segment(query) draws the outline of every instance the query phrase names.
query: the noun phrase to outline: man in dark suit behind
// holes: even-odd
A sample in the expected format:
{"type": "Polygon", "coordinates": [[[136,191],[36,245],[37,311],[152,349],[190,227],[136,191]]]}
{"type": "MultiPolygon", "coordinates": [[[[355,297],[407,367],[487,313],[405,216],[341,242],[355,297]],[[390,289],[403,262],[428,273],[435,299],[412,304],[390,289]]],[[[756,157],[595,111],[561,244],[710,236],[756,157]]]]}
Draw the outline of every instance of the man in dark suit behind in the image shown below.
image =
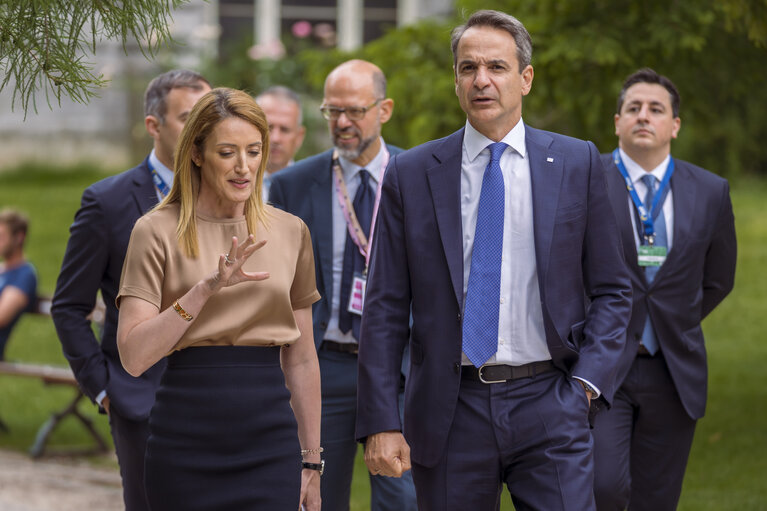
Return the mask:
{"type": "MultiPolygon", "coordinates": [[[[361,297],[355,298],[355,292],[362,294],[367,264],[367,244],[375,208],[375,198],[383,171],[390,157],[402,151],[383,142],[380,128],[392,117],[393,100],[386,97],[386,80],[382,71],[372,63],[352,59],[338,66],[326,78],[321,110],[327,122],[335,148],[305,159],[273,175],[269,198],[274,205],[302,218],[310,230],[315,257],[317,286],[323,297],[313,305],[314,340],[317,346],[321,372],[322,400],[322,441],[326,465],[322,480],[322,506],[325,511],[348,511],[355,456],[358,448],[354,433],[357,408],[357,359],[361,303],[361,297]],[[356,302],[359,310],[350,313],[350,302],[356,302]]],[[[415,494],[412,479],[409,475],[402,479],[371,476],[371,511],[416,511],[415,494]]],[[[401,395],[399,371],[397,377],[397,393],[401,395]]]]}
{"type": "Polygon", "coordinates": [[[594,427],[597,507],[601,510],[673,510],[677,507],[696,422],[704,414],[707,389],[707,364],[701,322],[733,288],[736,259],[734,219],[727,181],[699,167],[670,157],[670,144],[680,130],[679,94],[672,81],[650,69],[641,69],[626,79],[619,97],[615,123],[620,148],[603,156],[609,192],[633,284],[633,309],[627,333],[627,343],[617,369],[617,390],[612,409],[598,416],[594,427]],[[654,187],[649,197],[648,181],[654,187]]]}
{"type": "Polygon", "coordinates": [[[136,220],[155,205],[171,188],[173,176],[173,156],[178,137],[193,106],[200,97],[210,90],[209,82],[195,71],[173,70],[160,75],[151,81],[145,93],[145,127],[154,140],[154,148],[148,157],[137,167],[95,183],[84,191],[80,208],[75,216],[55,292],[51,312],[64,353],[83,392],[108,414],[121,472],[125,505],[128,511],[148,509],[144,488],[144,454],[148,432],[148,419],[164,364],[158,363],[138,379],[128,375],[122,367],[116,345],[116,333],[118,314],[115,304],[125,254],[132,229],[136,220]],[[99,343],[93,333],[88,316],[94,306],[99,289],[106,306],[106,318],[99,343]]]}
{"type": "Polygon", "coordinates": [[[622,351],[630,307],[630,282],[612,216],[599,154],[592,143],[530,128],[521,121],[522,99],[530,91],[533,78],[531,37],[517,18],[495,11],[478,11],[452,33],[456,93],[469,121],[454,134],[396,155],[386,170],[371,263],[360,345],[357,436],[367,439],[366,462],[371,472],[398,477],[412,465],[420,510],[497,510],[503,482],[507,484],[517,510],[594,510],[592,444],[587,416],[591,399],[612,400],[615,363],[622,351]],[[397,409],[397,378],[402,348],[410,338],[411,367],[405,390],[404,437],[397,409]]]}

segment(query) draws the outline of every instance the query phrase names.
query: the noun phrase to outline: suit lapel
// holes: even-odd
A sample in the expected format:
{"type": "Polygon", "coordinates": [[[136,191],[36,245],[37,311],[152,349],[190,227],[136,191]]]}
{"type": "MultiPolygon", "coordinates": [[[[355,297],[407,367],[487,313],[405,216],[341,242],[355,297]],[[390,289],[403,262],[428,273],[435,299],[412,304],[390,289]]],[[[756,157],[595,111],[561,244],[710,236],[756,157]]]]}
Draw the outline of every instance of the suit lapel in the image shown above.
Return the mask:
{"type": "Polygon", "coordinates": [[[312,241],[316,244],[316,250],[319,260],[324,286],[322,292],[323,296],[332,297],[333,281],[332,263],[333,257],[333,230],[332,205],[330,201],[337,200],[332,192],[332,151],[328,151],[321,167],[322,171],[315,173],[314,179],[308,192],[312,207],[312,229],[316,230],[312,241]]]}
{"type": "Polygon", "coordinates": [[[654,282],[661,278],[666,266],[674,267],[676,259],[680,257],[684,250],[685,240],[689,239],[692,223],[692,219],[696,217],[696,205],[695,184],[691,175],[686,167],[675,159],[675,170],[670,183],[673,199],[673,244],[665,262],[659,269],[654,282]]]}
{"type": "Polygon", "coordinates": [[[625,259],[628,265],[640,280],[646,281],[644,269],[638,265],[638,256],[633,223],[631,218],[632,212],[629,205],[629,197],[625,182],[618,169],[611,158],[609,165],[606,165],[608,193],[619,230],[622,242],[625,259]]]}
{"type": "Polygon", "coordinates": [[[427,169],[426,174],[429,185],[439,232],[457,302],[461,306],[463,298],[463,259],[462,226],[460,200],[462,145],[464,128],[446,138],[435,150],[433,156],[437,159],[437,164],[427,169]]]}
{"type": "Polygon", "coordinates": [[[564,157],[561,153],[548,149],[553,139],[544,132],[525,126],[526,136],[526,144],[531,175],[536,261],[539,275],[539,282],[543,283],[543,277],[548,267],[549,257],[552,241],[555,218],[563,176],[564,157]]]}
{"type": "Polygon", "coordinates": [[[150,171],[148,165],[148,157],[137,167],[138,171],[133,174],[133,180],[134,186],[130,192],[134,199],[140,215],[147,213],[151,209],[158,203],[156,192],[151,177],[150,171]]]}

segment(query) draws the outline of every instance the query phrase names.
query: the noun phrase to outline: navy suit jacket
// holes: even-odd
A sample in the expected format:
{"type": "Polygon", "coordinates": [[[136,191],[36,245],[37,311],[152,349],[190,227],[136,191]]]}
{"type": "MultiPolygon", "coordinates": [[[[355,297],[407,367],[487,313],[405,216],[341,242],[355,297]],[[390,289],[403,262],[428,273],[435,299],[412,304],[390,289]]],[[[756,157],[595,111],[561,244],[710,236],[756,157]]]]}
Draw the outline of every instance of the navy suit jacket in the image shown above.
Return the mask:
{"type": "MultiPolygon", "coordinates": [[[[396,156],[389,164],[384,180],[363,316],[359,360],[357,438],[383,431],[402,429],[397,411],[398,357],[410,337],[411,367],[405,390],[404,434],[411,448],[412,459],[421,465],[433,466],[442,455],[458,397],[461,375],[463,287],[463,260],[460,185],[463,129],[447,137],[428,143],[396,156]],[[412,305],[412,332],[407,328],[412,305]]],[[[598,151],[592,143],[526,127],[526,142],[531,172],[536,259],[546,339],[554,364],[568,374],[583,377],[599,387],[608,403],[614,393],[614,367],[623,350],[625,329],[630,313],[631,287],[607,193],[598,151]]]]}
{"type": "Polygon", "coordinates": [[[671,181],[674,214],[672,247],[652,283],[648,283],[643,266],[639,266],[627,190],[623,178],[609,153],[602,156],[607,175],[609,194],[619,228],[633,287],[633,310],[627,333],[626,350],[620,359],[617,376],[619,384],[623,382],[634,360],[648,313],[651,318],[661,350],[685,409],[691,418],[698,419],[704,415],[707,391],[707,361],[701,322],[724,298],[733,288],[736,262],[736,241],[733,212],[726,180],[690,163],[675,158],[675,169],[671,181]]]}
{"type": "Polygon", "coordinates": [[[116,334],[118,315],[115,300],[119,287],[123,264],[131,233],[136,220],[158,202],[146,160],[136,167],[93,184],[84,191],[80,208],[75,216],[53,299],[51,312],[64,353],[83,392],[93,401],[102,390],[106,390],[111,406],[127,419],[142,420],[148,417],[154,402],[155,392],[165,366],[164,359],[137,378],[130,375],[123,369],[116,344],[116,334]],[[106,306],[106,316],[100,344],[94,335],[87,317],[93,308],[99,289],[106,306]]]}
{"type": "MultiPolygon", "coordinates": [[[[313,331],[315,344],[319,348],[326,331],[331,312],[331,300],[333,288],[333,234],[332,203],[336,198],[333,188],[332,149],[300,161],[289,167],[273,175],[268,201],[275,206],[301,218],[309,229],[313,245],[317,286],[322,298],[313,304],[313,331]]],[[[402,149],[386,144],[391,157],[400,153],[402,149]]]]}

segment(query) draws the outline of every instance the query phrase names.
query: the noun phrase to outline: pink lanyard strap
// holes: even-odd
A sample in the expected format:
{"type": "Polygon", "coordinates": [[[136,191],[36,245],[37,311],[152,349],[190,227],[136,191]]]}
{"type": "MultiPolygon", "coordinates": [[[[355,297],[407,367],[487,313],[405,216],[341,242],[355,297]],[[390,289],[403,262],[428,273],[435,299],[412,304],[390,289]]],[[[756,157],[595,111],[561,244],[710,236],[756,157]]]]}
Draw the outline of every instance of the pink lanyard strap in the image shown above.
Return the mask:
{"type": "Polygon", "coordinates": [[[335,187],[337,198],[346,222],[348,232],[352,240],[358,248],[361,254],[366,260],[366,269],[369,262],[369,247],[372,242],[375,224],[380,203],[381,191],[381,185],[389,159],[389,153],[384,144],[384,155],[379,175],[378,183],[371,224],[369,237],[366,237],[360,225],[352,203],[349,196],[336,150],[334,150],[332,158],[332,166],[334,174],[335,187]]]}

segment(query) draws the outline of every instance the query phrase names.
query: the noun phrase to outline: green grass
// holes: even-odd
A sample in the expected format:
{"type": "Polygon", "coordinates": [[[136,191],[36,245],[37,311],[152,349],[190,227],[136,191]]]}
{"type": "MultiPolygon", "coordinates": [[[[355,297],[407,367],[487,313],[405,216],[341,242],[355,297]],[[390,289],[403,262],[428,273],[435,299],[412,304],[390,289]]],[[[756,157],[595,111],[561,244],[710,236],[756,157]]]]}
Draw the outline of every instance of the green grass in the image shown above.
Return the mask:
{"type": "MultiPolygon", "coordinates": [[[[81,194],[86,186],[108,175],[93,168],[62,169],[50,170],[36,166],[26,166],[12,172],[0,172],[0,208],[13,207],[25,212],[30,217],[30,229],[26,246],[26,256],[37,267],[39,283],[38,293],[53,294],[68,236],[68,229],[79,206],[81,194]]],[[[32,444],[38,429],[51,414],[67,405],[73,396],[73,389],[60,386],[45,387],[38,379],[0,376],[0,416],[10,429],[10,434],[0,433],[0,447],[27,450],[32,444]]],[[[5,354],[6,360],[32,362],[63,366],[67,365],[57,338],[53,324],[48,318],[26,315],[18,323],[11,336],[5,354]]],[[[89,446],[92,442],[74,418],[70,417],[63,421],[51,438],[50,446],[57,447],[89,446]]],[[[79,409],[93,419],[105,438],[110,438],[108,424],[105,417],[97,414],[95,407],[83,399],[79,409]]]]}
{"type": "MultiPolygon", "coordinates": [[[[767,223],[764,219],[763,205],[767,196],[767,181],[750,178],[735,184],[732,189],[739,246],[738,266],[735,290],[704,324],[708,348],[710,376],[707,416],[699,422],[679,507],[680,511],[731,510],[767,510],[767,487],[763,482],[767,469],[767,384],[767,344],[762,339],[767,326],[767,271],[767,223]]],[[[35,167],[26,167],[14,172],[0,172],[0,207],[13,206],[26,211],[32,222],[27,248],[27,256],[38,268],[41,292],[53,293],[70,226],[84,187],[107,175],[94,169],[49,170],[35,167]]],[[[25,451],[32,443],[37,430],[50,414],[67,403],[72,392],[69,388],[45,387],[37,380],[4,376],[0,378],[0,416],[11,428],[11,434],[0,433],[0,447],[25,451]]],[[[52,323],[46,318],[26,316],[22,319],[13,334],[6,353],[8,359],[66,366],[52,323]]],[[[369,510],[369,484],[364,464],[358,455],[352,493],[352,511],[369,510]]],[[[54,436],[52,445],[66,447],[90,444],[90,440],[78,425],[68,419],[54,436]]],[[[95,408],[84,402],[80,408],[92,417],[107,438],[109,430],[106,418],[95,413],[95,408]]],[[[506,492],[502,510],[513,510],[506,492]]]]}

